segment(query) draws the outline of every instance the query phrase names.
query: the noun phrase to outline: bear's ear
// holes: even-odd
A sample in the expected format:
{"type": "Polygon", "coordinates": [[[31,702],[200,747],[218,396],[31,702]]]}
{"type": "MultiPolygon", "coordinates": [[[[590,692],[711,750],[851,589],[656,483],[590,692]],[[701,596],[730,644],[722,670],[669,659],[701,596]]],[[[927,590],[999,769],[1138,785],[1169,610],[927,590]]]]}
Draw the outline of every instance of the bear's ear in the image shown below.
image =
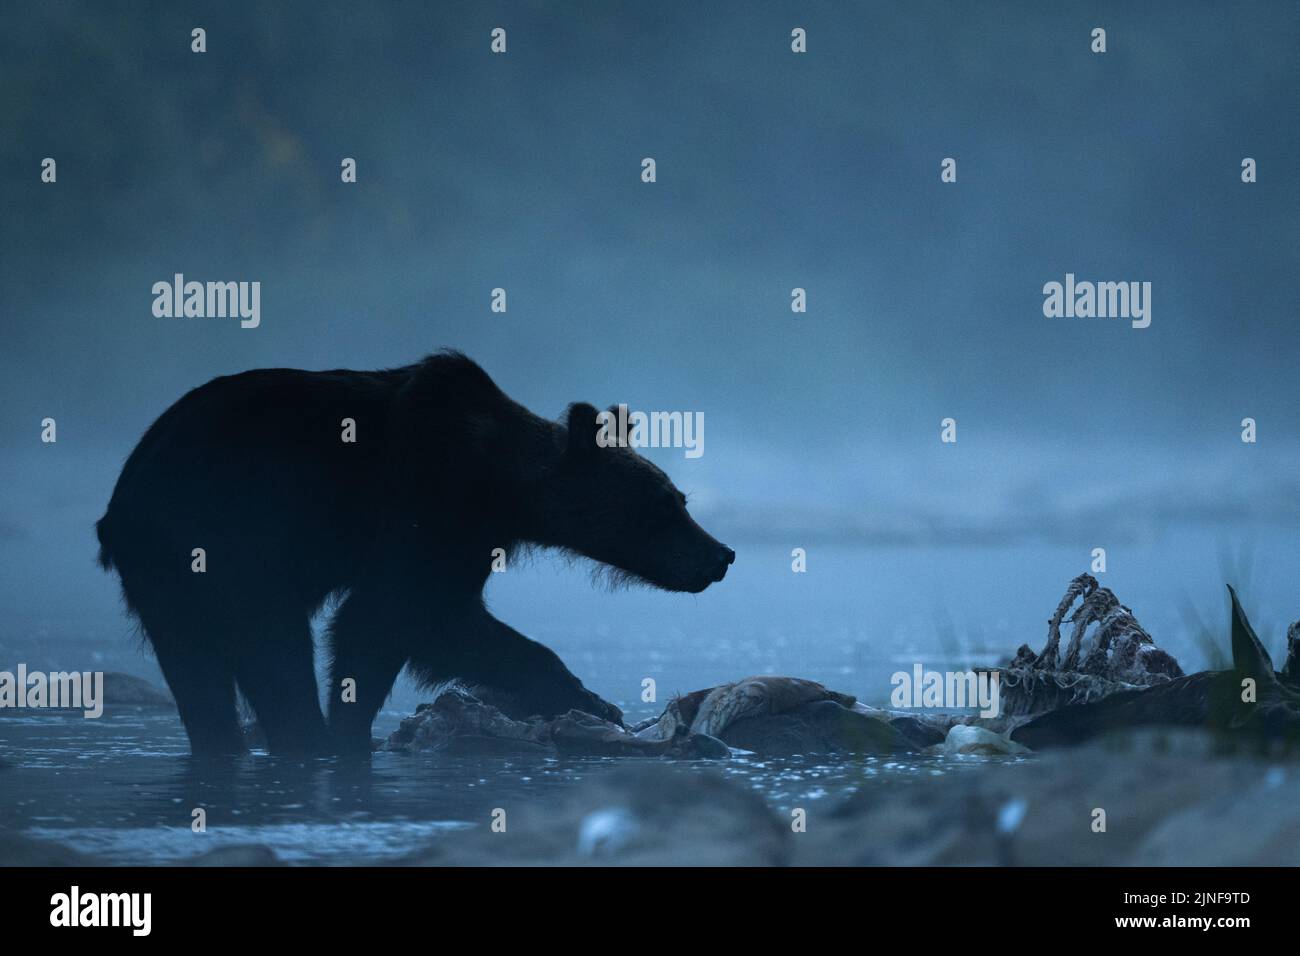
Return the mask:
{"type": "Polygon", "coordinates": [[[566,417],[568,435],[567,442],[567,454],[571,457],[583,457],[593,454],[597,447],[597,437],[598,429],[596,409],[588,403],[578,402],[569,406],[566,417]]]}

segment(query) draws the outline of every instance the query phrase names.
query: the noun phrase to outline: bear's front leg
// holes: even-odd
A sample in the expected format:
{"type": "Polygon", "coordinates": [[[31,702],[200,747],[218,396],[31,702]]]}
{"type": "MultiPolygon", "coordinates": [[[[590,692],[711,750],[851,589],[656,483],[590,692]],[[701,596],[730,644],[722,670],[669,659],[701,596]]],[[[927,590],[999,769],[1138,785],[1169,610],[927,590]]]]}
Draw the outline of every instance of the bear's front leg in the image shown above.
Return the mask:
{"type": "Polygon", "coordinates": [[[408,648],[426,639],[430,631],[429,612],[423,608],[411,609],[387,588],[359,587],[350,594],[335,615],[329,629],[330,673],[327,721],[333,747],[339,753],[369,753],[371,748],[371,726],[407,660],[408,648]]]}
{"type": "Polygon", "coordinates": [[[477,608],[458,615],[444,628],[440,628],[436,642],[412,654],[410,664],[412,673],[428,685],[455,677],[502,691],[517,702],[512,716],[557,716],[575,709],[621,725],[623,716],[619,708],[586,689],[580,680],[568,670],[555,653],[493,617],[484,608],[477,608]]]}

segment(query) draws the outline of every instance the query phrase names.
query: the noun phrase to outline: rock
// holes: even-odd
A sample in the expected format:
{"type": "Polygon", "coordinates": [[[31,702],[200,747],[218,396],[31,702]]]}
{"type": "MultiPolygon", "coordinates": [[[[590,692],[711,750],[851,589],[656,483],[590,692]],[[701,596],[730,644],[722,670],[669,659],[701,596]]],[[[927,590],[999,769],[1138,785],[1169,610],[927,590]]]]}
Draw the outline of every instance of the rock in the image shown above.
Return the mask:
{"type": "Polygon", "coordinates": [[[16,833],[0,831],[0,867],[96,867],[108,865],[103,861],[58,843],[32,838],[16,833]]]}
{"type": "Polygon", "coordinates": [[[870,777],[856,793],[837,801],[800,802],[808,815],[806,832],[793,834],[788,811],[771,808],[750,787],[694,765],[643,760],[589,773],[580,787],[507,805],[508,830],[494,834],[485,813],[478,827],[444,833],[400,862],[412,865],[944,865],[1115,866],[1175,864],[1300,865],[1300,765],[1218,753],[1213,736],[1202,732],[1146,730],[1023,761],[970,763],[959,774],[910,774],[870,777]],[[1105,811],[1105,831],[1093,830],[1098,810],[1105,811]]]}
{"type": "MultiPolygon", "coordinates": [[[[0,866],[27,867],[102,867],[114,865],[115,861],[83,853],[60,843],[32,838],[22,834],[0,831],[0,866]]],[[[230,867],[275,866],[283,864],[271,848],[260,844],[242,844],[215,848],[186,861],[182,865],[203,867],[212,866],[230,867]]]]}
{"type": "Polygon", "coordinates": [[[582,857],[614,856],[628,848],[640,834],[640,824],[636,816],[622,806],[595,810],[580,820],[577,850],[582,857]]]}
{"type": "Polygon", "coordinates": [[[185,865],[196,867],[257,867],[280,866],[284,864],[270,847],[260,844],[239,844],[214,848],[187,861],[185,865]]]}
{"type": "Polygon", "coordinates": [[[129,674],[117,672],[104,672],[104,705],[125,705],[145,707],[174,708],[175,702],[169,693],[146,680],[129,674]]]}
{"type": "Polygon", "coordinates": [[[420,705],[413,716],[402,720],[400,727],[380,746],[382,750],[413,752],[443,750],[455,745],[460,752],[471,752],[476,744],[497,752],[508,751],[554,753],[547,732],[547,722],[514,720],[495,707],[484,703],[466,689],[454,684],[445,687],[431,703],[420,705]]]}
{"type": "Polygon", "coordinates": [[[432,703],[422,705],[380,746],[381,750],[408,752],[434,751],[460,755],[493,756],[602,756],[708,758],[725,758],[731,753],[724,743],[705,735],[684,733],[663,739],[637,736],[622,726],[576,710],[550,720],[538,718],[517,721],[464,688],[450,684],[432,703]]]}
{"type": "Polygon", "coordinates": [[[466,688],[452,684],[442,688],[432,702],[419,705],[414,715],[403,720],[398,729],[379,746],[381,750],[413,753],[434,751],[466,755],[502,755],[537,754],[554,757],[556,751],[547,736],[545,722],[512,719],[495,706],[483,702],[466,688]]]}
{"type": "Polygon", "coordinates": [[[550,723],[549,731],[552,742],[560,753],[568,755],[595,756],[663,756],[687,759],[725,758],[731,755],[727,744],[705,733],[682,732],[663,739],[634,734],[623,728],[593,716],[575,710],[550,723]]]}
{"type": "Polygon", "coordinates": [[[451,686],[407,719],[380,749],[405,752],[434,751],[484,755],[545,755],[725,759],[733,747],[765,755],[844,753],[886,754],[918,750],[943,740],[943,730],[921,718],[878,710],[857,704],[851,696],[832,691],[813,681],[765,675],[698,691],[671,700],[660,717],[628,728],[576,710],[553,719],[515,720],[462,687],[451,686]]]}
{"type": "MultiPolygon", "coordinates": [[[[890,726],[907,745],[906,749],[920,751],[946,739],[948,724],[946,720],[899,714],[895,712],[876,712],[883,714],[890,726]]],[[[858,704],[854,710],[862,710],[864,705],[858,704]]]]}
{"type": "Polygon", "coordinates": [[[486,865],[761,866],[785,864],[791,855],[791,829],[749,788],[712,772],[674,763],[635,762],[590,775],[583,787],[509,807],[506,835],[491,832],[489,825],[449,832],[399,862],[408,865],[486,865]]]}
{"type": "MultiPolygon", "coordinates": [[[[124,707],[143,708],[165,708],[174,709],[175,703],[169,693],[144,679],[130,674],[109,671],[103,673],[102,699],[99,703],[103,706],[105,714],[111,715],[116,709],[124,707]]],[[[38,708],[24,709],[6,707],[0,709],[0,717],[38,712],[38,708]]],[[[90,708],[84,706],[79,708],[48,708],[50,713],[80,712],[90,708]]],[[[57,668],[41,673],[72,673],[57,668]]]]}
{"type": "Polygon", "coordinates": [[[1260,780],[1247,783],[1243,791],[1217,795],[1194,806],[1176,810],[1149,831],[1135,852],[1144,866],[1230,867],[1235,866],[1295,866],[1300,859],[1300,816],[1288,808],[1278,806],[1279,799],[1289,792],[1294,800],[1297,769],[1292,767],[1285,771],[1275,767],[1260,780]]]}
{"type": "Polygon", "coordinates": [[[1213,736],[1199,731],[1146,729],[1021,761],[990,763],[963,773],[959,782],[946,775],[883,779],[809,819],[808,831],[793,841],[792,865],[1023,865],[1027,866],[1300,865],[1300,770],[1295,763],[1280,765],[1247,754],[1222,755],[1213,736]],[[1093,830],[1098,810],[1105,811],[1105,832],[1093,830]]]}
{"type": "Polygon", "coordinates": [[[992,756],[1028,754],[1028,748],[1012,741],[1005,736],[979,726],[958,724],[951,727],[943,743],[934,748],[939,752],[949,755],[971,755],[992,756]]]}
{"type": "Polygon", "coordinates": [[[717,737],[730,746],[765,755],[839,753],[884,754],[918,749],[943,738],[941,732],[931,737],[921,720],[859,705],[853,696],[833,691],[814,681],[780,676],[758,676],[684,695],[671,701],[658,720],[637,726],[636,736],[658,739],[683,731],[717,737]]]}
{"type": "Polygon", "coordinates": [[[1282,669],[1279,675],[1283,681],[1295,685],[1300,685],[1300,621],[1296,621],[1289,626],[1287,636],[1287,656],[1282,669]]]}
{"type": "Polygon", "coordinates": [[[767,756],[808,755],[837,753],[846,754],[880,755],[916,751],[943,739],[943,734],[910,717],[896,717],[858,705],[846,707],[834,700],[822,700],[803,704],[786,713],[762,717],[749,717],[738,720],[723,731],[722,738],[730,746],[767,756]]]}
{"type": "Polygon", "coordinates": [[[831,702],[843,708],[852,707],[856,698],[829,690],[818,682],[790,677],[757,676],[695,693],[675,702],[683,718],[689,717],[690,729],[694,732],[718,736],[738,721],[746,719],[752,720],[795,712],[805,705],[817,702],[831,702]],[[693,697],[694,711],[687,715],[687,704],[693,697]]]}

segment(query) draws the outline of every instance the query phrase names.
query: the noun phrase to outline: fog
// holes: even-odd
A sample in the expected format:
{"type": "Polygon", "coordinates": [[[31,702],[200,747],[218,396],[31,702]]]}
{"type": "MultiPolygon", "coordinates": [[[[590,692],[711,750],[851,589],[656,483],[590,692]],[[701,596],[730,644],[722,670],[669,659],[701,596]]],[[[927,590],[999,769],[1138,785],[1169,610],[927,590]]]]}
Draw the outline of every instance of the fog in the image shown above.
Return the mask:
{"type": "Polygon", "coordinates": [[[1297,616],[1300,437],[1293,414],[1300,306],[1295,124],[1283,124],[1300,91],[1296,6],[1238,3],[1224,17],[1185,17],[1186,3],[1092,4],[705,5],[671,2],[611,12],[595,4],[390,4],[288,3],[249,12],[178,3],[46,3],[10,15],[0,38],[0,369],[0,641],[14,648],[48,637],[108,644],[129,640],[112,579],[94,567],[94,529],[124,458],[152,419],[187,390],[215,376],[261,366],[374,368],[405,364],[442,346],[466,350],[515,398],[546,416],[577,400],[704,413],[707,453],[655,452],[708,528],[739,551],[734,577],[697,599],[593,591],[581,571],[543,562],[492,585],[492,598],[522,630],[555,639],[582,625],[707,645],[727,626],[756,640],[775,627],[814,650],[838,626],[854,641],[934,644],[935,618],[1037,644],[1065,582],[1106,547],[1111,585],[1142,619],[1175,628],[1186,600],[1219,614],[1224,577],[1250,564],[1249,606],[1276,629],[1297,616]],[[261,281],[261,323],[153,317],[151,286],[178,273],[197,280],[261,281]],[[1151,323],[1043,317],[1043,286],[1070,273],[1087,280],[1151,282],[1151,323]],[[806,581],[788,570],[793,547],[810,549],[806,581]],[[809,53],[790,53],[791,27],[807,28],[809,53]],[[507,28],[508,53],[489,53],[489,30],[507,28]],[[1089,52],[1092,27],[1107,28],[1108,52],[1089,52]],[[340,183],[341,158],[357,159],[358,183],[340,183]],[[192,27],[207,29],[208,53],[190,53],[192,27]],[[44,156],[58,160],[56,184],[39,181],[44,156]],[[489,311],[494,287],[508,290],[508,312],[489,311]],[[957,159],[957,183],[939,182],[944,157],[957,159]],[[1241,182],[1242,158],[1258,161],[1258,183],[1241,182]],[[793,288],[807,289],[807,313],[790,312],[793,288]],[[41,443],[43,418],[57,420],[58,443],[41,443]],[[956,419],[958,442],[940,442],[942,419],[956,419]],[[642,158],[656,159],[657,182],[640,181],[642,158]],[[1246,417],[1257,421],[1258,442],[1241,442],[1246,417]]]}

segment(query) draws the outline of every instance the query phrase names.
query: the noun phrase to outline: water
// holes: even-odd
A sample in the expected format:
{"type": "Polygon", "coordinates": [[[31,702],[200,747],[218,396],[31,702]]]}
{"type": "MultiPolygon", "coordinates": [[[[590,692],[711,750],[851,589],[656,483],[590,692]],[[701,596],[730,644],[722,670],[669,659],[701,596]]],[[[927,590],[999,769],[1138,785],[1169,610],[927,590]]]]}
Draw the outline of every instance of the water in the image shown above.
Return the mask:
{"type": "MultiPolygon", "coordinates": [[[[12,765],[0,775],[0,825],[123,864],[166,864],[218,847],[252,843],[266,844],[288,863],[337,865],[392,862],[454,829],[486,825],[493,808],[557,795],[620,763],[608,758],[527,760],[377,753],[369,764],[325,759],[304,762],[274,758],[260,752],[219,768],[188,759],[184,733],[175,714],[128,710],[96,721],[58,714],[6,718],[0,726],[12,765]],[[198,835],[191,830],[193,809],[205,810],[207,832],[198,835]]],[[[965,758],[765,759],[741,754],[729,762],[708,765],[756,790],[779,812],[842,798],[882,778],[944,773],[973,767],[981,761],[965,758]]],[[[381,731],[393,729],[400,715],[387,711],[376,726],[381,731]]]]}
{"type": "MultiPolygon", "coordinates": [[[[1045,547],[1010,549],[809,549],[809,573],[793,576],[785,548],[746,549],[726,583],[699,596],[593,590],[583,571],[544,559],[494,579],[487,594],[500,617],[555,649],[590,688],[623,707],[629,721],[658,713],[670,696],[752,674],[779,673],[812,678],[878,705],[888,700],[890,674],[917,661],[938,669],[996,662],[1024,642],[1040,647],[1048,618],[1069,579],[1085,567],[1076,550],[1045,547]],[[646,679],[655,681],[655,701],[641,700],[646,679]]],[[[184,731],[173,712],[126,711],[96,721],[50,713],[0,718],[0,757],[14,766],[0,771],[0,825],[125,863],[164,863],[224,844],[264,843],[289,862],[333,864],[393,861],[457,828],[486,826],[492,808],[562,794],[619,764],[610,759],[474,759],[379,753],[368,766],[328,760],[300,763],[254,754],[219,773],[188,760],[184,731]],[[207,812],[207,834],[193,834],[191,812],[198,806],[207,812]]],[[[1226,648],[1227,630],[1221,595],[1223,573],[1212,542],[1163,542],[1121,553],[1123,563],[1103,579],[1189,670],[1205,666],[1203,651],[1185,626],[1183,603],[1196,605],[1217,641],[1226,648]]],[[[997,763],[975,758],[769,759],[741,755],[712,767],[758,791],[775,811],[836,801],[883,781],[937,775],[952,777],[997,763]]],[[[139,651],[124,622],[107,614],[79,634],[66,623],[0,630],[0,667],[23,660],[35,669],[122,669],[162,682],[153,662],[139,651]]],[[[1262,636],[1277,652],[1281,630],[1300,608],[1289,607],[1285,581],[1296,568],[1288,540],[1261,544],[1249,597],[1262,636]]],[[[375,724],[375,736],[387,735],[427,695],[403,680],[375,724]]]]}

